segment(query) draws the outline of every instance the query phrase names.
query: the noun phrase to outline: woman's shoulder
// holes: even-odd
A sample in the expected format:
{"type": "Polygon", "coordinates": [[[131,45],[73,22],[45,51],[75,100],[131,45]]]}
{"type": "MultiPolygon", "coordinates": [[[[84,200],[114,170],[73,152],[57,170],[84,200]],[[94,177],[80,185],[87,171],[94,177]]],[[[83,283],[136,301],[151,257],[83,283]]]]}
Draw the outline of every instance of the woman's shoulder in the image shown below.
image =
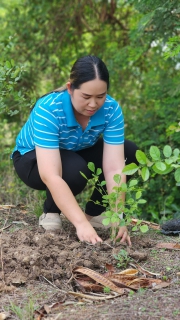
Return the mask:
{"type": "Polygon", "coordinates": [[[117,108],[117,105],[121,110],[121,106],[120,106],[118,101],[116,100],[111,96],[107,94],[106,97],[105,103],[104,106],[106,108],[108,107],[112,109],[112,108],[115,109],[117,108]]]}
{"type": "Polygon", "coordinates": [[[50,110],[54,110],[58,105],[58,110],[60,107],[62,103],[63,105],[64,101],[66,101],[68,97],[67,96],[67,90],[63,90],[65,91],[53,91],[42,96],[37,100],[35,106],[35,110],[39,109],[40,108],[44,108],[50,110]]]}

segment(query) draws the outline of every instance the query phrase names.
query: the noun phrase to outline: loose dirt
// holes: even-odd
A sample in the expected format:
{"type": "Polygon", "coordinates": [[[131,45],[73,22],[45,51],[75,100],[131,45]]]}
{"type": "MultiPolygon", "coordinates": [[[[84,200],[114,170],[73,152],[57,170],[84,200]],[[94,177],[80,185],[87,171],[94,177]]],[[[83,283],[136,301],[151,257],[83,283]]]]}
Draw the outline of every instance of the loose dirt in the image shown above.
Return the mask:
{"type": "Polygon", "coordinates": [[[79,242],[74,228],[67,220],[63,218],[63,230],[59,233],[46,232],[38,226],[38,219],[19,208],[1,208],[0,212],[0,315],[5,313],[8,319],[50,319],[87,320],[104,319],[143,319],[180,319],[180,250],[171,250],[155,247],[159,243],[164,242],[180,243],[180,238],[164,236],[159,231],[151,230],[147,234],[131,233],[132,248],[119,244],[113,245],[109,237],[109,231],[98,230],[98,233],[105,242],[101,245],[93,245],[79,242]],[[88,268],[102,274],[106,272],[107,264],[115,268],[117,272],[131,267],[131,263],[137,263],[146,270],[156,273],[160,273],[164,281],[170,282],[170,286],[157,290],[153,288],[141,289],[136,292],[131,292],[125,295],[108,300],[95,302],[89,299],[66,295],[66,291],[83,292],[72,279],[72,271],[74,267],[80,266],[88,268]],[[120,262],[115,258],[122,250],[127,252],[127,258],[120,262]],[[50,305],[55,306],[55,303],[59,303],[51,310],[50,305]],[[33,310],[37,310],[36,315],[33,310]]]}

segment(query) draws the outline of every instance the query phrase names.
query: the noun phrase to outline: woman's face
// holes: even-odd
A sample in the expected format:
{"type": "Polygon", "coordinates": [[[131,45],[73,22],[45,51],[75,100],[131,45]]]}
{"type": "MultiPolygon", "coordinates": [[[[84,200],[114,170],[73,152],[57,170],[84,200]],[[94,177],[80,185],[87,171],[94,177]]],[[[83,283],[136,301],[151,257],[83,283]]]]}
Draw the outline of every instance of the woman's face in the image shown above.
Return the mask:
{"type": "Polygon", "coordinates": [[[71,101],[74,108],[75,113],[81,114],[81,115],[89,117],[91,116],[101,108],[105,101],[107,92],[107,86],[106,82],[99,79],[94,79],[94,80],[86,82],[81,85],[79,89],[77,89],[71,90],[71,86],[70,82],[67,83],[67,87],[68,91],[71,96],[71,101]]]}

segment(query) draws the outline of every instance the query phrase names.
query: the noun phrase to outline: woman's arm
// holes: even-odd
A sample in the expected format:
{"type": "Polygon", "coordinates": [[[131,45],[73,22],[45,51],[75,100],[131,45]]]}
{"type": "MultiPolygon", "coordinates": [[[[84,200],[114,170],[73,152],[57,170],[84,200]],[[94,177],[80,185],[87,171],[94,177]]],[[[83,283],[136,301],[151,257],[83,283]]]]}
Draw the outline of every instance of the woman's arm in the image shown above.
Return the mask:
{"type": "Polygon", "coordinates": [[[40,176],[42,180],[49,190],[55,202],[58,207],[68,219],[75,227],[77,231],[77,234],[80,240],[90,242],[94,244],[99,241],[103,240],[98,236],[96,232],[88,221],[85,215],[79,206],[75,198],[66,182],[62,178],[62,165],[61,160],[60,153],[59,149],[48,149],[36,147],[36,152],[38,168],[40,176]]]}
{"type": "MultiPolygon", "coordinates": [[[[126,177],[122,172],[123,169],[125,165],[124,150],[124,144],[118,145],[113,145],[105,143],[104,142],[103,159],[103,170],[106,182],[107,190],[109,195],[113,190],[113,187],[117,185],[116,184],[113,178],[115,174],[120,174],[121,176],[121,183],[126,182],[126,177]]],[[[126,227],[120,227],[118,234],[116,238],[116,239],[121,238],[121,242],[127,241],[128,244],[131,245],[130,236],[129,238],[128,232],[126,227]]],[[[125,194],[124,192],[121,196],[122,201],[126,200],[125,199],[125,194]]]]}

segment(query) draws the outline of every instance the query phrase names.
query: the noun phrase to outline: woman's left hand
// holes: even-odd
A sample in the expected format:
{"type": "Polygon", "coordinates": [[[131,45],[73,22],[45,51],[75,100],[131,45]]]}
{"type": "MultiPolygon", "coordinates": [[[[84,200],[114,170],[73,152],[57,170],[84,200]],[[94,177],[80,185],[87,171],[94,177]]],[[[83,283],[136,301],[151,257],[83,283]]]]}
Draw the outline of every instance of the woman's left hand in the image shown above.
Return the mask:
{"type": "Polygon", "coordinates": [[[120,227],[117,235],[115,239],[116,240],[118,240],[120,237],[121,239],[120,243],[128,242],[127,243],[130,247],[131,245],[131,243],[130,236],[129,236],[127,228],[124,226],[122,227],[120,227]]]}

